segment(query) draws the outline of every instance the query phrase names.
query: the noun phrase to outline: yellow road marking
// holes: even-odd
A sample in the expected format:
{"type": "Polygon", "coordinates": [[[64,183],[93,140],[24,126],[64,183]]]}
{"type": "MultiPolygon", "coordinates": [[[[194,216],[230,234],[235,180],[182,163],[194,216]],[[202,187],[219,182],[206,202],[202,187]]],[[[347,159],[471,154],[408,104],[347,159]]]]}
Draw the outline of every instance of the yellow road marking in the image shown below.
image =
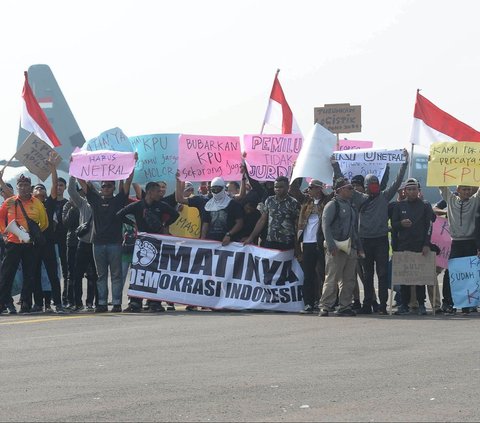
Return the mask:
{"type": "Polygon", "coordinates": [[[31,323],[35,323],[60,320],[75,319],[87,318],[96,317],[93,315],[85,315],[83,316],[64,316],[41,318],[24,320],[20,320],[1,322],[0,325],[11,325],[18,324],[31,323]]]}

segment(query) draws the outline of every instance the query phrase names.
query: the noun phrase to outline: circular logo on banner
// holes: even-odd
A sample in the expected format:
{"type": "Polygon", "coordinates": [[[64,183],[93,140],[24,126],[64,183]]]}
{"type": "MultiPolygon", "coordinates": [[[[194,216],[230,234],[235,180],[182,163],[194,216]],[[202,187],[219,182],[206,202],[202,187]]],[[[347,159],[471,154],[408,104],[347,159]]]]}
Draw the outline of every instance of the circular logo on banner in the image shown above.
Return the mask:
{"type": "Polygon", "coordinates": [[[135,243],[135,247],[134,252],[132,258],[132,265],[136,265],[138,264],[145,267],[151,264],[155,259],[158,253],[156,248],[153,244],[148,241],[142,241],[137,239],[135,243]]]}

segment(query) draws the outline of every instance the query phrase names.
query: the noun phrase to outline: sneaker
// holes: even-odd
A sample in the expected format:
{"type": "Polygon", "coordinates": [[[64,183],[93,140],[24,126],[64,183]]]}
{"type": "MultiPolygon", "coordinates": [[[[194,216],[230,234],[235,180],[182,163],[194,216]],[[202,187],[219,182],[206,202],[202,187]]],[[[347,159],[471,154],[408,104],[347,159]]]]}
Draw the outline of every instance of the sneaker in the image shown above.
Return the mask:
{"type": "Polygon", "coordinates": [[[175,307],[174,303],[167,303],[167,307],[166,310],[169,311],[174,311],[176,310],[175,307]]]}
{"type": "Polygon", "coordinates": [[[77,308],[76,307],[74,304],[68,303],[67,304],[64,308],[67,310],[69,310],[73,311],[77,308]]]}
{"type": "Polygon", "coordinates": [[[379,308],[379,305],[377,301],[373,301],[372,304],[372,308],[374,313],[377,313],[379,308]]]}
{"type": "MultiPolygon", "coordinates": [[[[84,306],[81,304],[82,305],[78,305],[73,308],[72,311],[76,312],[84,310],[84,306]]],[[[92,308],[93,310],[93,307],[92,308]]]]}
{"type": "Polygon", "coordinates": [[[103,313],[108,312],[108,306],[106,305],[97,305],[95,309],[95,313],[103,313]]]}
{"type": "Polygon", "coordinates": [[[123,312],[128,313],[138,313],[142,312],[142,308],[141,307],[137,307],[133,306],[130,304],[123,310],[123,312]]]}
{"type": "Polygon", "coordinates": [[[326,309],[322,309],[320,313],[319,312],[319,317],[328,317],[329,315],[329,311],[326,309]]]}
{"type": "Polygon", "coordinates": [[[151,304],[149,307],[149,308],[147,311],[152,313],[165,312],[165,308],[160,304],[151,304]]]}
{"type": "Polygon", "coordinates": [[[315,301],[313,307],[313,312],[315,313],[319,313],[320,311],[320,309],[318,301],[315,301]]]}
{"type": "Polygon", "coordinates": [[[334,314],[337,316],[341,316],[352,317],[356,316],[356,313],[352,310],[350,308],[346,308],[346,309],[336,311],[334,314]]]}
{"type": "Polygon", "coordinates": [[[91,312],[95,311],[94,310],[94,308],[92,304],[86,304],[86,311],[91,312]]]}
{"type": "Polygon", "coordinates": [[[12,303],[6,306],[6,310],[8,310],[8,314],[14,315],[18,313],[17,312],[15,305],[12,303]]]}
{"type": "Polygon", "coordinates": [[[406,315],[410,314],[410,312],[408,306],[404,306],[402,304],[394,314],[397,315],[406,315]]]}
{"type": "Polygon", "coordinates": [[[196,311],[198,310],[196,306],[193,306],[189,305],[185,307],[185,310],[188,311],[196,311]]]}
{"type": "Polygon", "coordinates": [[[351,306],[352,310],[356,311],[357,310],[361,309],[362,307],[360,300],[357,299],[353,301],[351,306]]]}
{"type": "Polygon", "coordinates": [[[417,312],[418,315],[427,315],[427,311],[425,305],[419,305],[417,312]]]}
{"type": "Polygon", "coordinates": [[[468,307],[464,308],[462,308],[461,311],[463,315],[467,315],[470,314],[470,308],[468,307]]]}
{"type": "Polygon", "coordinates": [[[112,313],[118,313],[122,312],[122,310],[121,305],[120,305],[116,304],[118,305],[113,305],[113,306],[111,310],[112,313]]]}
{"type": "Polygon", "coordinates": [[[33,313],[43,312],[43,307],[39,305],[36,305],[36,304],[32,306],[31,311],[33,313]]]}
{"type": "Polygon", "coordinates": [[[365,306],[365,305],[360,308],[360,309],[356,311],[356,314],[372,314],[372,307],[370,306],[365,306]]]}
{"type": "Polygon", "coordinates": [[[388,315],[387,309],[386,305],[379,305],[378,312],[379,315],[388,315]]]}
{"type": "Polygon", "coordinates": [[[66,311],[63,306],[60,305],[55,307],[55,313],[58,314],[66,314],[66,311]]]}
{"type": "Polygon", "coordinates": [[[45,308],[45,313],[52,313],[53,311],[50,305],[46,305],[45,308]]]}
{"type": "Polygon", "coordinates": [[[31,307],[26,304],[22,302],[21,308],[20,309],[19,314],[26,314],[30,313],[31,307]]]}
{"type": "Polygon", "coordinates": [[[313,307],[310,305],[305,305],[304,309],[299,312],[302,314],[312,314],[313,312],[313,307]]]}

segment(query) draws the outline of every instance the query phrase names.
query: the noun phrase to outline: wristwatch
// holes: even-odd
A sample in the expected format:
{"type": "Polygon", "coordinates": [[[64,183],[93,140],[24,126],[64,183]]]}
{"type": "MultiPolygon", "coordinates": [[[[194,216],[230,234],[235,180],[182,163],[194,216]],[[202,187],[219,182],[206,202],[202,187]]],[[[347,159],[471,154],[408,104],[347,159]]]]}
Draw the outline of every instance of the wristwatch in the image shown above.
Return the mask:
{"type": "Polygon", "coordinates": [[[231,237],[231,236],[230,232],[228,232],[224,235],[230,237],[231,237]]]}

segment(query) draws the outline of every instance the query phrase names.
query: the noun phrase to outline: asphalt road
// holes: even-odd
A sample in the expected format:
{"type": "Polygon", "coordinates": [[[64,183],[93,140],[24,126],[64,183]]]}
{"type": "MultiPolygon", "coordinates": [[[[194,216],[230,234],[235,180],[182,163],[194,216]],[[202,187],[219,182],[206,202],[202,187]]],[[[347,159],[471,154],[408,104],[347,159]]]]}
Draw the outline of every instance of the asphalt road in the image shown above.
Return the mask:
{"type": "Polygon", "coordinates": [[[479,421],[480,362],[479,313],[468,316],[388,316],[326,317],[277,313],[255,313],[187,312],[179,310],[158,314],[117,314],[99,315],[84,313],[65,315],[0,316],[0,421],[479,421]]]}

